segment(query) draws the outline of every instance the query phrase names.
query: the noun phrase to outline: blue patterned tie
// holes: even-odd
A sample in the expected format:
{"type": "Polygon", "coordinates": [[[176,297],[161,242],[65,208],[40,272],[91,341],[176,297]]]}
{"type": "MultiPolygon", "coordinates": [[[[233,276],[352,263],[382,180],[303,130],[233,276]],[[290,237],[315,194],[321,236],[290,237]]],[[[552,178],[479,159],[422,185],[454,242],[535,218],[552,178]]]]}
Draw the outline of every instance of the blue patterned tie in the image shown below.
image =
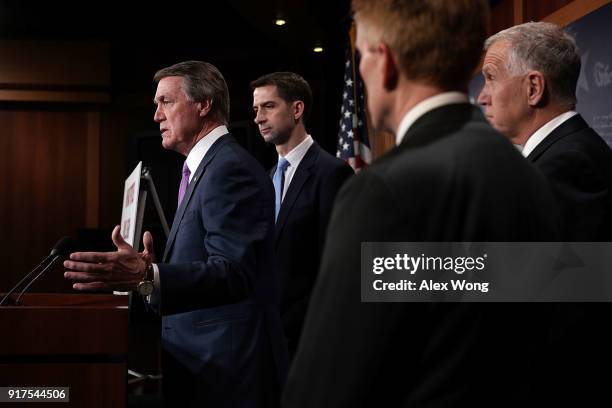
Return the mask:
{"type": "Polygon", "coordinates": [[[278,162],[276,170],[273,177],[273,182],[275,193],[275,220],[277,220],[280,209],[281,204],[284,185],[285,171],[288,166],[289,166],[289,162],[284,158],[280,158],[278,162]]]}

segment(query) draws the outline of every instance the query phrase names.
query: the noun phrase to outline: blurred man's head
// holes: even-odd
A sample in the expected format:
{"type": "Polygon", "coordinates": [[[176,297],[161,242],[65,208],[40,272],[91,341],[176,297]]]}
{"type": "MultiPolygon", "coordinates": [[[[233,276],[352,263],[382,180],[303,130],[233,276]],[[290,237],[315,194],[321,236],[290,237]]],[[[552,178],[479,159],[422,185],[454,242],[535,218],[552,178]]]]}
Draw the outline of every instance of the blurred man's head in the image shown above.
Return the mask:
{"type": "Polygon", "coordinates": [[[573,38],[556,25],[542,22],[531,22],[509,28],[490,37],[485,43],[486,53],[482,71],[485,78],[485,85],[479,96],[478,101],[485,109],[485,114],[492,125],[516,144],[524,144],[534,131],[559,114],[574,108],[576,101],[575,92],[581,65],[578,49],[573,38]]]}
{"type": "Polygon", "coordinates": [[[389,122],[391,110],[396,102],[393,94],[407,81],[432,87],[441,90],[467,90],[467,84],[479,62],[486,33],[488,18],[488,4],[483,0],[352,0],[357,28],[357,48],[361,54],[360,69],[368,94],[368,106],[374,127],[395,131],[389,122]]]}

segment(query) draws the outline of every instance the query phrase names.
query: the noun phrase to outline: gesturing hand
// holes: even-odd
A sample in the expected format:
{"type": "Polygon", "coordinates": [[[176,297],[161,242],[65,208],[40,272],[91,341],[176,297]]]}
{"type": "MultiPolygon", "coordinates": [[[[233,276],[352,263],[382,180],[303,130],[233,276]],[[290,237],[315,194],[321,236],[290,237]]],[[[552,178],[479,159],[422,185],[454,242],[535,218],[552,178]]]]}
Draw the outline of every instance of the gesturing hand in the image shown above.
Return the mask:
{"type": "Polygon", "coordinates": [[[143,241],[144,249],[142,253],[140,253],[141,257],[148,263],[154,263],[155,259],[152,234],[147,230],[143,235],[143,241]]]}
{"type": "Polygon", "coordinates": [[[123,238],[120,233],[120,226],[115,226],[111,237],[114,244],[117,248],[117,252],[78,252],[70,254],[69,260],[64,261],[64,267],[68,269],[64,274],[65,278],[75,281],[73,288],[77,290],[114,290],[121,291],[134,290],[144,277],[146,265],[152,257],[152,238],[150,233],[145,233],[145,250],[141,253],[137,253],[123,238]]]}

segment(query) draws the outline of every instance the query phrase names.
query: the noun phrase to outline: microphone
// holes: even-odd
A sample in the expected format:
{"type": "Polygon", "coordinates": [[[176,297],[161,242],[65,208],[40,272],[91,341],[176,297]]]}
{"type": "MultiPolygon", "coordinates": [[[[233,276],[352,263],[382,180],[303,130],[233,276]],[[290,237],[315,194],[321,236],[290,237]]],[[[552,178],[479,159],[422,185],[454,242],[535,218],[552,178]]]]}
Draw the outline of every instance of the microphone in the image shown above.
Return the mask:
{"type": "Polygon", "coordinates": [[[72,237],[68,236],[64,236],[55,244],[50,253],[49,256],[53,256],[60,255],[58,256],[66,255],[70,254],[74,249],[75,245],[75,241],[72,237]]]}
{"type": "Polygon", "coordinates": [[[14,292],[36,272],[44,265],[47,264],[42,271],[31,280],[21,292],[15,303],[17,305],[26,290],[46,271],[54,264],[57,259],[70,253],[73,249],[75,243],[74,239],[68,236],[66,236],[59,239],[52,249],[49,255],[31,271],[22,278],[0,301],[0,306],[2,306],[9,297],[14,292]]]}

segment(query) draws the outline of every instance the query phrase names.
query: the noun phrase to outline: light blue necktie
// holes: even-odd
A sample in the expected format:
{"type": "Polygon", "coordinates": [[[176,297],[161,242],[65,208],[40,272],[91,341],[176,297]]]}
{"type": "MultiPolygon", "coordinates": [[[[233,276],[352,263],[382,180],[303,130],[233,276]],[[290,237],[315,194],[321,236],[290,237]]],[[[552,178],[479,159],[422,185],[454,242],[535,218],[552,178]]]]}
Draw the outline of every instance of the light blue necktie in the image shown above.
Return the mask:
{"type": "Polygon", "coordinates": [[[278,162],[276,170],[273,177],[273,182],[275,193],[275,220],[277,219],[280,210],[284,185],[285,171],[288,166],[289,166],[289,162],[284,158],[280,158],[278,162]]]}

